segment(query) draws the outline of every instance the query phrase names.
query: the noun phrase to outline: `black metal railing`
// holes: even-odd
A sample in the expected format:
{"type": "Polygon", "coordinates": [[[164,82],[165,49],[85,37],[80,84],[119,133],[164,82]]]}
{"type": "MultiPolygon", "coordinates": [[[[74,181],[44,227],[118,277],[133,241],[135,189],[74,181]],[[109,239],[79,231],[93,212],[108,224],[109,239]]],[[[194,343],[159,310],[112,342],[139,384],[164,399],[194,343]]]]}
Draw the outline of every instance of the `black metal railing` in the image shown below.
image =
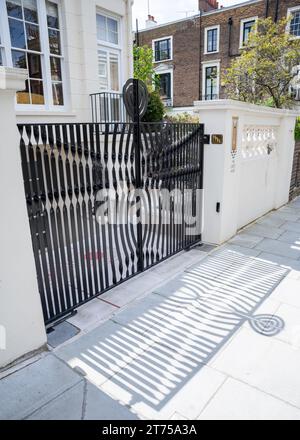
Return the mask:
{"type": "Polygon", "coordinates": [[[90,97],[91,100],[92,118],[93,123],[105,123],[130,122],[130,118],[126,110],[123,99],[123,94],[118,92],[101,92],[99,93],[91,94],[90,97]]]}
{"type": "Polygon", "coordinates": [[[199,190],[203,189],[203,152],[204,128],[203,124],[137,123],[79,124],[19,124],[21,157],[26,199],[38,280],[45,321],[48,325],[62,318],[82,304],[175,254],[196,244],[201,240],[201,231],[192,229],[194,218],[202,218],[201,205],[199,210],[199,190]],[[112,203],[114,199],[119,210],[123,207],[119,221],[109,221],[107,202],[112,203]],[[172,195],[165,206],[161,199],[162,189],[172,195]],[[114,196],[108,199],[107,193],[114,196]],[[142,222],[141,217],[147,218],[142,222]]]}

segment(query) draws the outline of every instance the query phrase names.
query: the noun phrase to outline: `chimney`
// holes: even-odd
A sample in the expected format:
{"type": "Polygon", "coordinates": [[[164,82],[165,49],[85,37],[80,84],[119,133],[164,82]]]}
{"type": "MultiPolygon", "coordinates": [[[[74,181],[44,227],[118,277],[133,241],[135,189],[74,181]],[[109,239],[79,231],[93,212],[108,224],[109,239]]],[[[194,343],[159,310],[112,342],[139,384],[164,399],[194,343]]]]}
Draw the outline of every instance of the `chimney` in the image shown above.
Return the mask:
{"type": "Polygon", "coordinates": [[[199,11],[206,12],[213,10],[215,10],[219,8],[219,4],[217,0],[199,0],[199,11]]]}
{"type": "Polygon", "coordinates": [[[148,19],[146,21],[146,28],[150,28],[156,26],[157,24],[157,20],[156,22],[154,16],[150,15],[148,15],[148,19]]]}

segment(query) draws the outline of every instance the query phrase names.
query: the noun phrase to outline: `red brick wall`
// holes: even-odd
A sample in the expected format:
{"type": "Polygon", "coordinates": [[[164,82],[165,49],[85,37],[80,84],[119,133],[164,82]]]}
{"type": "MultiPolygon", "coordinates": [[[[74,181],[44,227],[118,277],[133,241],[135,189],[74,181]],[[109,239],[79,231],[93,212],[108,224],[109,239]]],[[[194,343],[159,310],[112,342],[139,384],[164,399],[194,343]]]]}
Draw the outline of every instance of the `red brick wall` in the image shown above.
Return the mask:
{"type": "MultiPolygon", "coordinates": [[[[221,60],[221,69],[225,69],[230,63],[232,59],[240,54],[240,22],[242,19],[257,16],[261,18],[265,17],[266,8],[266,4],[265,0],[259,0],[244,6],[221,10],[217,12],[213,11],[202,16],[202,18],[196,17],[147,30],[140,33],[140,44],[152,46],[152,40],[155,39],[169,36],[173,36],[173,61],[165,64],[172,64],[174,68],[173,76],[174,98],[174,106],[189,106],[202,95],[202,62],[221,60]],[[204,28],[214,25],[220,25],[220,52],[215,54],[204,55],[204,28]],[[232,23],[231,40],[229,44],[229,31],[228,20],[232,17],[232,23]]],[[[287,10],[289,7],[300,6],[300,0],[281,0],[279,4],[279,18],[287,17],[287,10]]],[[[269,0],[269,15],[275,18],[275,10],[276,0],[269,0]]],[[[220,92],[220,98],[225,97],[225,91],[221,87],[220,92]]]]}

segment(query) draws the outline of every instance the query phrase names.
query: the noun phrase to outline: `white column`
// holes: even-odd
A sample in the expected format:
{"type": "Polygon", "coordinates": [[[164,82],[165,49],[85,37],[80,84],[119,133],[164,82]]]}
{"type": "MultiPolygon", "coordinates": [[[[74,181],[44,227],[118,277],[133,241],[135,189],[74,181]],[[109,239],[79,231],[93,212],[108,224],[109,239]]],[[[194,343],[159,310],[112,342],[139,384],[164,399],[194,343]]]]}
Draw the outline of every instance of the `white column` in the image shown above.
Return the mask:
{"type": "Polygon", "coordinates": [[[1,203],[0,226],[0,360],[0,368],[8,365],[17,359],[44,346],[46,342],[46,336],[40,300],[26,205],[19,148],[19,138],[16,125],[15,102],[15,91],[24,89],[24,84],[27,77],[27,71],[15,69],[0,67],[0,199],[1,203]]]}
{"type": "Polygon", "coordinates": [[[231,153],[232,143],[232,117],[239,115],[220,104],[217,106],[207,102],[196,102],[194,111],[200,116],[200,122],[205,125],[205,134],[211,135],[215,134],[223,136],[223,144],[215,144],[205,145],[204,157],[204,228],[202,237],[204,242],[218,245],[223,243],[235,235],[237,228],[238,195],[237,197],[239,172],[238,163],[238,155],[234,159],[231,153]],[[219,203],[219,212],[217,212],[217,206],[219,203]]]}

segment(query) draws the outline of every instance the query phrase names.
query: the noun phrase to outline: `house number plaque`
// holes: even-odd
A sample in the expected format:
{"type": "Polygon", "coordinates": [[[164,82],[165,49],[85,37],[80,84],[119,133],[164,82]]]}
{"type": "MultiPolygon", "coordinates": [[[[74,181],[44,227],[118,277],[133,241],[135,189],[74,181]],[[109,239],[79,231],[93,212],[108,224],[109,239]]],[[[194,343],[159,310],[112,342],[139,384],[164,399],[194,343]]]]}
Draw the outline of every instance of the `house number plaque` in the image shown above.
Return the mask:
{"type": "Polygon", "coordinates": [[[222,145],[223,143],[223,137],[224,139],[223,135],[219,134],[213,134],[211,137],[211,143],[215,145],[222,145]]]}

